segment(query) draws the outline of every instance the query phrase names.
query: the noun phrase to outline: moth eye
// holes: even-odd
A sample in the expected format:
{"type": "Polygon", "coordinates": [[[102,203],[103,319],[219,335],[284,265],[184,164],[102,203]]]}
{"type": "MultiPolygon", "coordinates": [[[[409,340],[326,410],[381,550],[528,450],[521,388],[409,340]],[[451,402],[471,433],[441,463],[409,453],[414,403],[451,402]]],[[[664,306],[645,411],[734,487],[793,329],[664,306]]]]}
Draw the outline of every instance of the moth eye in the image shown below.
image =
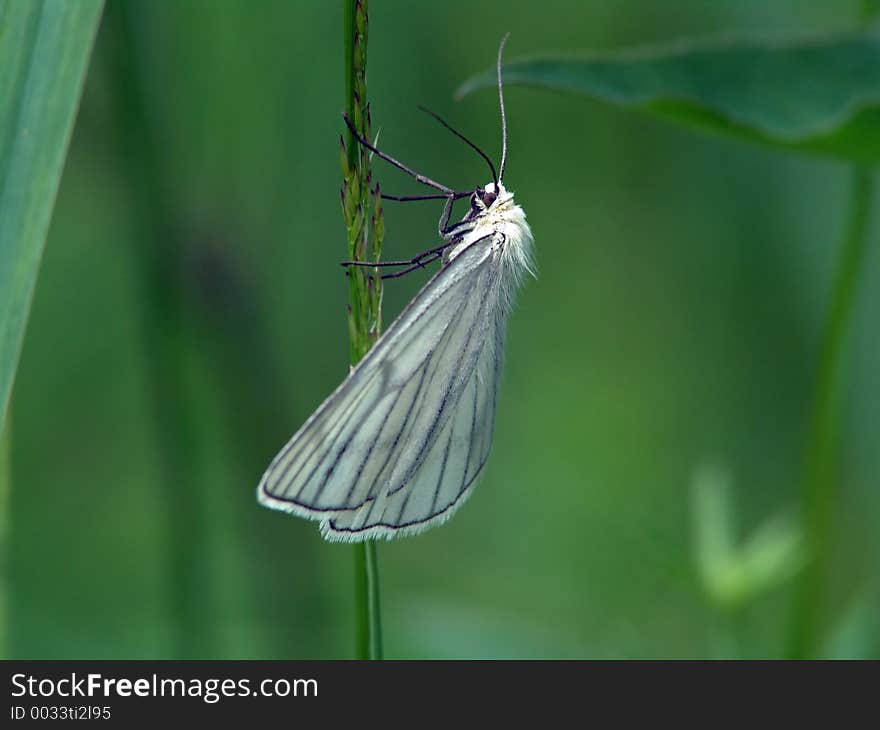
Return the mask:
{"type": "Polygon", "coordinates": [[[483,195],[482,201],[486,207],[490,207],[494,203],[497,198],[497,193],[493,192],[486,191],[483,195]]]}

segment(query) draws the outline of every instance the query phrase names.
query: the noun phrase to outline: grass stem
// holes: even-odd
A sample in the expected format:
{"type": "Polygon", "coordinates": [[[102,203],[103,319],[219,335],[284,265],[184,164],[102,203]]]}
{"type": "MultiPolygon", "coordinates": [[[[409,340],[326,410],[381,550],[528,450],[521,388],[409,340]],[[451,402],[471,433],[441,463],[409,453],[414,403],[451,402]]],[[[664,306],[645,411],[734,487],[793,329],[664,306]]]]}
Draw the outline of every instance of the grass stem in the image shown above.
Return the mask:
{"type": "MultiPolygon", "coordinates": [[[[372,186],[369,155],[359,146],[350,130],[346,130],[342,160],[343,177],[342,206],[348,237],[349,260],[379,259],[384,226],[378,185],[372,186]]],[[[345,72],[346,113],[362,136],[370,139],[370,110],[366,98],[367,0],[343,0],[344,16],[343,25],[344,37],[343,41],[345,72]]],[[[362,659],[382,659],[382,650],[378,566],[375,542],[369,541],[355,546],[355,597],[357,658],[362,659]]],[[[356,364],[366,353],[378,337],[381,329],[381,280],[377,273],[365,274],[362,267],[349,267],[350,302],[348,310],[352,365],[356,364]]]]}
{"type": "Polygon", "coordinates": [[[5,419],[5,425],[0,424],[0,659],[8,659],[10,655],[9,636],[9,560],[8,555],[9,547],[11,467],[10,458],[10,444],[12,436],[12,419],[11,414],[5,419]]]}
{"type": "MultiPolygon", "coordinates": [[[[816,656],[819,649],[823,609],[822,602],[829,561],[830,538],[839,490],[838,458],[841,399],[841,372],[845,345],[866,244],[868,220],[873,192],[873,179],[869,170],[856,167],[853,173],[853,190],[850,206],[850,215],[842,244],[834,286],[830,302],[821,354],[808,443],[807,468],[804,485],[803,525],[810,561],[796,584],[786,653],[790,659],[804,659],[816,656]]],[[[864,25],[870,22],[880,6],[877,0],[861,0],[859,7],[859,22],[864,25]]]]}
{"type": "Polygon", "coordinates": [[[840,490],[839,465],[840,418],[842,395],[842,373],[847,335],[851,321],[860,272],[864,257],[873,184],[871,173],[864,169],[857,169],[854,174],[849,217],[841,249],[825,327],[811,419],[803,500],[803,530],[811,560],[802,573],[796,586],[787,654],[789,658],[802,659],[815,657],[819,649],[822,619],[822,601],[828,570],[834,519],[840,490]]]}

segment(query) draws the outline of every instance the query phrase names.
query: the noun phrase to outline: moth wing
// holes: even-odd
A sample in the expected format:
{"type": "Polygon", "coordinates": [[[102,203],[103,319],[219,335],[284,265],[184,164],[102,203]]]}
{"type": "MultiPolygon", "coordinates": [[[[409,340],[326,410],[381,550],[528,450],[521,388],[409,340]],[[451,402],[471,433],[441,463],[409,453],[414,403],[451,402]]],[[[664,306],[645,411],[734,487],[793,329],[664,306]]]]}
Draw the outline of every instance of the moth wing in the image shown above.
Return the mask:
{"type": "Polygon", "coordinates": [[[483,343],[475,367],[471,369],[457,400],[450,408],[450,416],[436,438],[431,441],[422,460],[406,482],[392,491],[378,494],[358,509],[337,514],[321,523],[322,534],[329,540],[352,541],[414,534],[446,521],[466,501],[482,472],[491,448],[500,375],[506,319],[506,313],[496,309],[491,314],[483,343]]]}
{"type": "MultiPolygon", "coordinates": [[[[448,424],[458,418],[457,410],[481,356],[487,331],[488,313],[498,289],[494,237],[488,236],[473,242],[429,281],[339,387],[323,403],[273,460],[257,488],[261,504],[325,522],[339,515],[352,514],[401,492],[404,485],[412,482],[438,441],[449,433],[448,424]]],[[[352,537],[335,539],[361,540],[368,537],[348,532],[352,537]]]]}

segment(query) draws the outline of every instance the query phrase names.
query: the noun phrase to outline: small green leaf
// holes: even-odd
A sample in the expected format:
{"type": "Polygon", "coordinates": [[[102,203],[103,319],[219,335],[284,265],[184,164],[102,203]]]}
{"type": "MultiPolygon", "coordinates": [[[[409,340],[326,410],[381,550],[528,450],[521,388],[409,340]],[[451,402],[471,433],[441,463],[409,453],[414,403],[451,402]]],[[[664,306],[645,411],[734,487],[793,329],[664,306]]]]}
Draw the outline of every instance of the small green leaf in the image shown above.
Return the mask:
{"type": "Polygon", "coordinates": [[[43,248],[88,60],[102,8],[102,0],[77,0],[73,2],[59,2],[51,0],[0,0],[0,431],[3,425],[43,248]]]}
{"type": "Polygon", "coordinates": [[[739,557],[744,575],[748,576],[748,592],[753,595],[763,594],[783,583],[802,569],[807,563],[807,553],[799,526],[791,516],[786,514],[773,517],[760,526],[742,546],[739,557]]]}
{"type": "MultiPolygon", "coordinates": [[[[601,101],[638,110],[697,128],[793,150],[814,152],[869,164],[880,163],[880,40],[875,31],[808,39],[683,42],[674,46],[638,48],[580,58],[547,57],[514,61],[504,66],[504,83],[583,94],[601,101]]],[[[457,92],[458,97],[495,84],[495,71],[487,71],[466,81],[457,92]]]]}
{"type": "Polygon", "coordinates": [[[802,536],[795,522],[786,516],[772,517],[762,524],[743,543],[737,544],[735,533],[736,514],[733,504],[733,486],[729,472],[719,467],[705,466],[697,471],[692,486],[692,511],[694,522],[694,548],[700,579],[707,596],[717,608],[727,611],[736,611],[759,595],[766,593],[797,573],[805,565],[806,557],[802,536]]]}

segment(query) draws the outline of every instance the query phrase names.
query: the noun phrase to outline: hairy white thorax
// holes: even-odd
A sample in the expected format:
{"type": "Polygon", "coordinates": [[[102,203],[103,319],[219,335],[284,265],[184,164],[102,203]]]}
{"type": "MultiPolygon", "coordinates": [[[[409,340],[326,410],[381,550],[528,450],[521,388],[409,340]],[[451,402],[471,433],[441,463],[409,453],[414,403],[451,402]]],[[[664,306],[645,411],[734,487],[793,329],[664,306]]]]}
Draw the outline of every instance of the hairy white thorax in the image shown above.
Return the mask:
{"type": "Polygon", "coordinates": [[[446,264],[475,242],[490,236],[495,236],[496,255],[502,258],[502,265],[509,268],[509,273],[513,275],[513,283],[518,284],[525,273],[535,275],[533,256],[533,236],[524,211],[515,201],[513,193],[507,190],[500,181],[497,190],[493,181],[485,185],[483,189],[486,193],[497,193],[497,197],[489,207],[476,213],[469,211],[462,220],[472,219],[475,223],[474,228],[464,236],[461,242],[452,247],[445,258],[446,264]]]}

